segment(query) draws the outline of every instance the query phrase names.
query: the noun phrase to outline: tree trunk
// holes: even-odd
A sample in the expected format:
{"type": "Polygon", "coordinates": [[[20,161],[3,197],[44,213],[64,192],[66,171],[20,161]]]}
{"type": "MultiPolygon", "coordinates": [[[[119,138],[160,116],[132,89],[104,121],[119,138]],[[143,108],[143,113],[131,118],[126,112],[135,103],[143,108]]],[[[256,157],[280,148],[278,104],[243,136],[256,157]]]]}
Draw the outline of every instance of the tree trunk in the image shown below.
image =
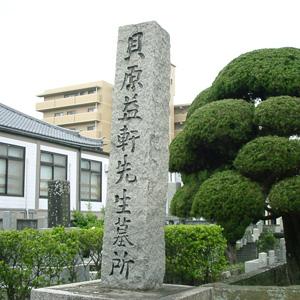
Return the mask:
{"type": "Polygon", "coordinates": [[[286,249],[287,267],[289,280],[290,284],[294,285],[296,284],[300,284],[300,213],[290,213],[282,216],[284,228],[284,233],[286,245],[286,249]]]}
{"type": "Polygon", "coordinates": [[[237,245],[228,243],[226,251],[226,255],[228,260],[230,264],[234,264],[237,263],[236,246],[237,245]]]}

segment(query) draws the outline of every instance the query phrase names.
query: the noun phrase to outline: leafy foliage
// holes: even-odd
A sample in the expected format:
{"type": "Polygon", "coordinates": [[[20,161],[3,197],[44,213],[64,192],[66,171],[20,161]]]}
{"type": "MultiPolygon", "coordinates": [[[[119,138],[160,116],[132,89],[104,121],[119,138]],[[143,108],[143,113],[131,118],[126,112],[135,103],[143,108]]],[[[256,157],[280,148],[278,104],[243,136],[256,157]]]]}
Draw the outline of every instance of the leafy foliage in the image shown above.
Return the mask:
{"type": "Polygon", "coordinates": [[[299,171],[300,163],[300,145],[299,141],[293,140],[289,140],[288,138],[272,136],[267,136],[265,137],[260,137],[249,142],[240,150],[234,162],[234,165],[240,173],[253,179],[265,183],[272,183],[277,180],[286,176],[295,174],[299,171]]]}
{"type": "Polygon", "coordinates": [[[181,218],[188,218],[193,215],[191,211],[192,209],[192,205],[195,196],[201,184],[210,177],[213,173],[227,169],[227,165],[225,165],[213,171],[204,170],[189,174],[181,173],[182,180],[184,184],[181,188],[178,189],[172,199],[170,208],[171,214],[181,218]]]}
{"type": "Polygon", "coordinates": [[[273,186],[270,192],[269,197],[270,204],[274,210],[284,214],[291,213],[300,212],[300,176],[295,176],[283,180],[279,182],[273,186]]]}
{"type": "Polygon", "coordinates": [[[287,96],[279,96],[277,97],[271,97],[264,101],[256,108],[254,117],[255,123],[260,129],[260,133],[264,135],[273,135],[284,136],[288,137],[300,133],[300,98],[293,97],[287,96]]]}
{"type": "Polygon", "coordinates": [[[103,231],[102,228],[66,231],[64,228],[54,228],[53,230],[45,231],[40,231],[29,229],[21,231],[0,231],[0,286],[5,290],[9,300],[20,300],[29,299],[31,289],[34,288],[64,283],[63,270],[67,268],[69,276],[68,281],[73,282],[77,280],[76,265],[80,262],[86,262],[85,258],[86,254],[90,254],[90,259],[96,263],[96,269],[100,274],[100,267],[103,231]]]}
{"type": "Polygon", "coordinates": [[[181,174],[181,178],[183,183],[186,184],[196,182],[194,183],[199,183],[204,181],[211,175],[209,171],[205,170],[201,171],[200,171],[188,174],[182,173],[181,174]]]}
{"type": "Polygon", "coordinates": [[[172,199],[170,209],[172,215],[175,215],[182,218],[188,218],[190,215],[190,213],[194,197],[197,191],[198,191],[199,185],[197,182],[191,182],[184,185],[184,186],[177,190],[175,194],[172,199]]]}
{"type": "Polygon", "coordinates": [[[172,172],[183,172],[190,173],[197,170],[199,165],[203,164],[202,158],[197,156],[197,154],[187,145],[185,131],[181,131],[175,138],[171,143],[169,149],[170,153],[169,164],[169,170],[172,172]]]}
{"type": "Polygon", "coordinates": [[[226,260],[224,254],[226,246],[226,241],[222,235],[222,230],[219,226],[213,225],[172,225],[166,227],[165,231],[166,243],[166,269],[165,282],[168,283],[186,284],[197,285],[210,282],[215,281],[220,273],[224,268],[226,264],[226,260]]]}
{"type": "Polygon", "coordinates": [[[280,48],[278,49],[263,49],[257,50],[243,54],[232,61],[221,71],[213,83],[211,93],[215,99],[234,98],[247,99],[254,99],[258,97],[264,99],[273,96],[289,95],[292,96],[300,96],[299,81],[300,83],[300,49],[294,48],[280,48]]]}
{"type": "Polygon", "coordinates": [[[247,226],[252,222],[256,220],[263,214],[264,206],[264,197],[259,185],[253,182],[234,171],[223,171],[214,174],[201,185],[194,199],[192,209],[194,215],[203,217],[212,222],[216,222],[224,228],[224,235],[231,244],[242,237],[247,226]]]}
{"type": "Polygon", "coordinates": [[[257,242],[258,251],[261,252],[267,252],[270,250],[274,250],[279,243],[279,242],[271,231],[267,230],[264,230],[261,234],[258,241],[257,242]]]}
{"type": "MultiPolygon", "coordinates": [[[[100,279],[103,238],[103,227],[97,227],[86,229],[79,229],[65,230],[62,226],[51,230],[41,231],[29,229],[21,231],[0,231],[0,288],[5,291],[9,300],[22,300],[29,299],[31,289],[41,287],[64,283],[65,270],[68,269],[68,283],[77,281],[76,266],[80,263],[86,266],[92,263],[100,279]]],[[[176,283],[189,283],[208,282],[215,279],[225,264],[224,251],[226,242],[222,234],[221,228],[217,226],[168,226],[166,229],[167,279],[176,283]]]]}
{"type": "Polygon", "coordinates": [[[75,227],[84,228],[99,227],[103,226],[104,222],[104,220],[102,219],[98,219],[96,215],[91,212],[83,213],[79,211],[74,211],[72,217],[73,215],[73,224],[75,227]]]}
{"type": "Polygon", "coordinates": [[[186,117],[187,119],[199,108],[213,101],[213,100],[210,96],[210,88],[208,88],[199,93],[190,106],[188,110],[187,117],[186,117]]]}
{"type": "Polygon", "coordinates": [[[227,156],[231,157],[243,143],[251,139],[254,133],[253,121],[254,113],[254,105],[250,104],[245,101],[241,100],[226,99],[221,101],[213,102],[202,107],[196,110],[186,123],[184,131],[186,136],[186,140],[189,147],[202,151],[206,148],[209,155],[214,154],[214,158],[210,159],[215,162],[218,158],[217,153],[223,157],[227,156]]]}
{"type": "MultiPolygon", "coordinates": [[[[274,186],[279,180],[299,174],[300,162],[299,141],[288,140],[289,135],[300,135],[300,49],[292,48],[281,48],[279,49],[262,49],[243,54],[228,64],[219,74],[209,89],[204,91],[197,96],[192,105],[183,131],[184,139],[184,148],[177,140],[176,151],[171,149],[172,160],[176,161],[177,154],[181,163],[176,164],[176,171],[186,173],[190,179],[201,170],[213,175],[201,184],[197,193],[193,198],[192,213],[223,226],[225,235],[231,244],[241,237],[247,224],[258,219],[273,219],[281,215],[283,220],[287,251],[288,273],[291,284],[297,284],[300,279],[300,207],[298,178],[286,179],[274,186]],[[237,171],[216,172],[224,165],[237,171]],[[250,103],[257,104],[259,99],[263,102],[255,108],[250,103]],[[268,216],[264,216],[264,207],[270,212],[268,216]],[[189,153],[193,153],[191,161],[189,153]]],[[[192,196],[184,195],[185,189],[187,194],[193,194],[188,187],[182,190],[176,195],[180,208],[176,212],[188,212],[192,196]],[[184,209],[184,200],[188,206],[184,209]]]]}

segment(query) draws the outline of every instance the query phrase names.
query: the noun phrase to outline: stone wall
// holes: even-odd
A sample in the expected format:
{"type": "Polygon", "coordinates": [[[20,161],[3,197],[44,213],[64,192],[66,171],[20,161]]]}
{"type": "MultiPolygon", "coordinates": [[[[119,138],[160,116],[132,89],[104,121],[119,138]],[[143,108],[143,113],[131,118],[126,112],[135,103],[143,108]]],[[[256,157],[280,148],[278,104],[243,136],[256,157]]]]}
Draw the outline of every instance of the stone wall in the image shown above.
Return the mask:
{"type": "Polygon", "coordinates": [[[287,284],[286,269],[286,265],[281,263],[271,267],[267,267],[248,273],[247,273],[230,278],[221,283],[217,283],[204,285],[204,287],[212,287],[213,289],[211,300],[238,300],[236,299],[251,300],[255,299],[260,300],[293,300],[300,299],[300,286],[283,286],[287,284]]]}
{"type": "Polygon", "coordinates": [[[242,247],[237,251],[237,261],[240,262],[244,262],[248,260],[256,259],[258,254],[257,247],[256,243],[252,242],[250,243],[248,243],[242,247]]]}
{"type": "Polygon", "coordinates": [[[276,285],[280,286],[287,285],[288,283],[286,268],[286,264],[282,263],[279,263],[272,266],[267,267],[247,273],[240,275],[237,277],[230,279],[224,282],[233,285],[244,285],[242,286],[248,285],[267,286],[276,285]]]}
{"type": "Polygon", "coordinates": [[[255,299],[260,300],[277,300],[281,299],[288,300],[295,300],[300,299],[300,286],[281,287],[273,286],[266,287],[258,286],[233,286],[219,283],[214,285],[213,286],[213,295],[211,300],[235,300],[240,299],[247,300],[251,300],[255,299]]]}

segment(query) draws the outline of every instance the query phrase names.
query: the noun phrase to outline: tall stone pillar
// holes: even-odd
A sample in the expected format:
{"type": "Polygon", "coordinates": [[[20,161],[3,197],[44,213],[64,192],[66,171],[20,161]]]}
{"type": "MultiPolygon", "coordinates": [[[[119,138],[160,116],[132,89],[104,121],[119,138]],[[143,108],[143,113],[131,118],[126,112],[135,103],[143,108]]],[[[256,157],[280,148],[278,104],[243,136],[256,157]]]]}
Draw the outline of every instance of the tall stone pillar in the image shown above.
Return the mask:
{"type": "Polygon", "coordinates": [[[139,24],[120,27],[119,31],[113,104],[110,164],[108,178],[108,202],[106,207],[101,280],[105,286],[126,289],[152,289],[162,286],[165,269],[165,254],[164,231],[165,207],[168,178],[169,101],[170,97],[170,49],[169,34],[155,22],[148,22],[139,24]]]}

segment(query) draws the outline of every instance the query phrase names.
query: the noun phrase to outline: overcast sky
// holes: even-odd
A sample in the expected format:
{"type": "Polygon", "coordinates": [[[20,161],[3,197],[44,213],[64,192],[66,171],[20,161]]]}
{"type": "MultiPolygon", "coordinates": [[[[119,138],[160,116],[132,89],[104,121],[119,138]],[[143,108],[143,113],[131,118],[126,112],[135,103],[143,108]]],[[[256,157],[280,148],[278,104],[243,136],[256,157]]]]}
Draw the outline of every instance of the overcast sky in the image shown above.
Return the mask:
{"type": "Polygon", "coordinates": [[[209,86],[222,68],[229,62],[240,54],[259,48],[300,47],[300,0],[187,0],[183,1],[167,0],[41,0],[0,0],[0,102],[37,117],[41,117],[40,113],[35,112],[35,103],[41,100],[35,96],[47,89],[99,80],[114,82],[115,62],[118,26],[155,20],[170,33],[171,41],[171,60],[176,66],[176,90],[175,103],[190,103],[199,92],[209,86]]]}

